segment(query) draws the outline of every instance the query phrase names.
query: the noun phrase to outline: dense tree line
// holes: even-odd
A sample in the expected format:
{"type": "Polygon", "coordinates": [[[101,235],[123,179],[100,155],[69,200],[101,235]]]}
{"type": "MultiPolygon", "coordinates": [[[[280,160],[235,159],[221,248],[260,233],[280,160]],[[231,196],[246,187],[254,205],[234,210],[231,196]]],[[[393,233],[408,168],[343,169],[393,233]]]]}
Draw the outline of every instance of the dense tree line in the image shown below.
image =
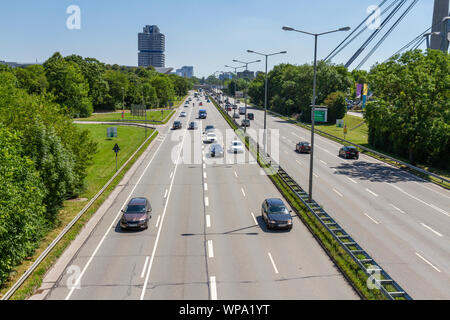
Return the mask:
{"type": "Polygon", "coordinates": [[[450,169],[450,59],[448,54],[437,50],[428,50],[425,54],[416,49],[394,57],[385,63],[375,65],[369,74],[370,84],[375,96],[375,100],[367,104],[366,117],[369,128],[369,143],[374,146],[383,150],[400,155],[408,159],[413,164],[417,161],[430,165],[450,169]]]}

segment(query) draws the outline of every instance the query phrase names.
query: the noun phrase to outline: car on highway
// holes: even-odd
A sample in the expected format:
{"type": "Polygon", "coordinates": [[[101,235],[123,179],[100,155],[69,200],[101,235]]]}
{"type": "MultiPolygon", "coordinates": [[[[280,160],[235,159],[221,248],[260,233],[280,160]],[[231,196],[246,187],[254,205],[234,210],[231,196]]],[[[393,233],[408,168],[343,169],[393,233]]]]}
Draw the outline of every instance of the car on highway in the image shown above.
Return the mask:
{"type": "Polygon", "coordinates": [[[205,128],[204,134],[205,133],[211,132],[215,131],[215,127],[212,125],[207,125],[205,128]]]}
{"type": "Polygon", "coordinates": [[[215,143],[211,145],[209,151],[211,157],[223,157],[224,153],[223,147],[219,144],[217,143],[215,143]]]}
{"type": "Polygon", "coordinates": [[[199,106],[203,106],[203,103],[201,102],[200,101],[199,106]]]}
{"type": "Polygon", "coordinates": [[[310,143],[305,141],[302,141],[296,144],[296,151],[299,153],[310,153],[311,151],[311,147],[310,143]]]}
{"type": "Polygon", "coordinates": [[[254,120],[254,114],[252,113],[248,113],[247,116],[248,119],[250,120],[254,120]]]}
{"type": "Polygon", "coordinates": [[[189,123],[189,125],[188,129],[191,130],[195,130],[199,127],[198,126],[197,122],[192,121],[192,122],[189,123]]]}
{"type": "Polygon", "coordinates": [[[238,140],[234,140],[233,142],[232,140],[229,151],[232,153],[243,153],[244,151],[244,147],[242,142],[238,140]]]}
{"type": "Polygon", "coordinates": [[[234,118],[240,118],[240,116],[238,112],[234,112],[233,117],[234,118]]]}
{"type": "Polygon", "coordinates": [[[232,109],[236,110],[237,109],[237,105],[234,104],[232,107],[232,109]]]}
{"type": "Polygon", "coordinates": [[[250,125],[250,120],[246,119],[243,119],[241,125],[241,126],[245,127],[249,127],[250,125]]]}
{"type": "Polygon", "coordinates": [[[232,111],[232,107],[230,105],[226,107],[226,111],[229,111],[227,112],[232,111]]]}
{"type": "Polygon", "coordinates": [[[266,225],[268,229],[286,229],[290,230],[293,226],[291,212],[286,206],[282,200],[277,198],[270,198],[264,200],[262,204],[261,211],[262,218],[266,225]]]}
{"type": "Polygon", "coordinates": [[[204,142],[207,143],[212,143],[217,142],[217,137],[215,133],[211,132],[207,133],[206,133],[204,137],[204,142]]]}
{"type": "Polygon", "coordinates": [[[135,228],[144,229],[148,229],[148,222],[151,217],[152,209],[151,205],[147,198],[143,197],[137,197],[130,200],[125,210],[121,210],[122,214],[120,221],[120,227],[123,229],[135,228]]]}
{"type": "Polygon", "coordinates": [[[244,107],[239,107],[239,114],[244,115],[245,115],[246,111],[245,105],[244,107]]]}
{"type": "Polygon", "coordinates": [[[353,159],[353,158],[357,160],[359,159],[359,152],[357,148],[353,146],[343,146],[339,151],[339,155],[340,157],[344,157],[346,159],[353,159]]]}
{"type": "Polygon", "coordinates": [[[239,104],[240,102],[239,98],[238,100],[237,98],[236,103],[239,104]]]}
{"type": "Polygon", "coordinates": [[[174,121],[172,129],[174,130],[179,129],[183,128],[182,127],[182,123],[179,121],[174,121]]]}
{"type": "Polygon", "coordinates": [[[200,109],[199,112],[198,118],[201,119],[206,119],[207,117],[207,113],[205,109],[200,109]]]}
{"type": "Polygon", "coordinates": [[[186,117],[186,111],[185,113],[184,111],[180,113],[180,117],[186,117]]]}

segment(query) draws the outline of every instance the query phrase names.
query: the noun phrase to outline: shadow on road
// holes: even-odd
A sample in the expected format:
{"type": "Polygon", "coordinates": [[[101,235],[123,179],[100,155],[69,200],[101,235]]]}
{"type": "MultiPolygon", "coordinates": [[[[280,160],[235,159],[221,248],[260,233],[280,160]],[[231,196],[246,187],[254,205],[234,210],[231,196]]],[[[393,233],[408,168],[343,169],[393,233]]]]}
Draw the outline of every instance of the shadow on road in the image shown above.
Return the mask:
{"type": "Polygon", "coordinates": [[[372,182],[386,182],[390,183],[403,182],[410,182],[412,181],[419,182],[422,180],[420,178],[415,176],[404,173],[398,169],[389,167],[384,164],[377,163],[373,163],[362,161],[352,161],[348,163],[342,163],[338,166],[332,168],[336,169],[335,174],[345,175],[351,178],[363,180],[368,180],[372,182]]]}

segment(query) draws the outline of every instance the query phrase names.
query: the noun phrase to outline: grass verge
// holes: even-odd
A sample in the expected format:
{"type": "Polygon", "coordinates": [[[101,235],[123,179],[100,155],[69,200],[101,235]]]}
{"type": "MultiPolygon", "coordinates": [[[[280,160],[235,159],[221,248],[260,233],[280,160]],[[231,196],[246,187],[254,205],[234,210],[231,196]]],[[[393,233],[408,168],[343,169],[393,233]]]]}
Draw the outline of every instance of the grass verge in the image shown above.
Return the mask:
{"type": "MultiPolygon", "coordinates": [[[[317,219],[303,204],[279,176],[277,174],[273,175],[268,175],[271,180],[280,192],[285,198],[305,225],[316,239],[347,280],[361,297],[365,299],[376,300],[386,300],[386,297],[378,290],[368,288],[367,283],[368,276],[365,273],[339,243],[317,219]]],[[[237,132],[240,137],[245,143],[247,149],[255,155],[259,165],[265,169],[268,165],[262,162],[256,150],[250,146],[248,140],[237,132]]],[[[237,130],[238,128],[229,117],[223,109],[219,107],[214,99],[210,97],[211,100],[233,130],[237,130]]]]}
{"type": "MultiPolygon", "coordinates": [[[[94,157],[94,163],[88,170],[87,185],[84,193],[79,197],[92,198],[115,173],[115,157],[111,147],[117,142],[120,145],[121,151],[119,151],[118,164],[119,169],[141,144],[144,140],[144,128],[122,127],[118,128],[118,138],[111,141],[106,138],[106,126],[85,124],[87,125],[79,125],[86,129],[92,128],[93,135],[95,140],[100,142],[99,147],[99,151],[94,157]],[[134,138],[128,140],[127,133],[134,138]]],[[[157,135],[157,133],[151,137],[103,193],[65,235],[10,299],[13,300],[23,300],[29,298],[40,286],[45,275],[64,251],[76,237],[80,231],[102,204],[124,176],[157,135]]],[[[88,200],[83,201],[66,201],[58,216],[58,225],[44,237],[34,255],[15,268],[8,281],[2,287],[0,291],[0,296],[3,296],[9,289],[25,272],[37,258],[86,204],[88,200]]],[[[153,130],[147,129],[148,135],[152,134],[153,130]]]]}

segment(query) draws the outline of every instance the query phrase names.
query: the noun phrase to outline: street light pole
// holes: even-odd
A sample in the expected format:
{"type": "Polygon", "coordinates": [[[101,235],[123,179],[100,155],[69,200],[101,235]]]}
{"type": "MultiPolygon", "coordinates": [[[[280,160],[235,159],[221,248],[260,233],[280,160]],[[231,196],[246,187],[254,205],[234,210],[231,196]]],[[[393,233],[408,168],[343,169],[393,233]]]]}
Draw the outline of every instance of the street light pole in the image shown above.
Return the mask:
{"type": "Polygon", "coordinates": [[[346,27],[335,30],[322,33],[316,34],[294,29],[294,28],[282,26],[283,31],[294,31],[314,36],[315,38],[314,63],[314,70],[313,89],[313,93],[311,109],[311,151],[310,155],[309,190],[309,201],[311,204],[312,200],[313,174],[314,154],[314,135],[315,113],[316,100],[317,66],[317,58],[318,36],[322,35],[342,31],[346,31],[350,30],[350,27],[346,27]]]}
{"type": "Polygon", "coordinates": [[[248,53],[252,53],[257,54],[263,56],[265,56],[265,89],[264,110],[264,133],[263,137],[264,153],[267,154],[266,142],[267,140],[267,128],[266,123],[267,113],[267,109],[268,89],[268,57],[271,56],[281,54],[286,54],[287,52],[288,51],[283,51],[275,53],[269,54],[265,54],[253,51],[254,50],[247,50],[248,53]]]}

